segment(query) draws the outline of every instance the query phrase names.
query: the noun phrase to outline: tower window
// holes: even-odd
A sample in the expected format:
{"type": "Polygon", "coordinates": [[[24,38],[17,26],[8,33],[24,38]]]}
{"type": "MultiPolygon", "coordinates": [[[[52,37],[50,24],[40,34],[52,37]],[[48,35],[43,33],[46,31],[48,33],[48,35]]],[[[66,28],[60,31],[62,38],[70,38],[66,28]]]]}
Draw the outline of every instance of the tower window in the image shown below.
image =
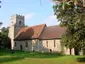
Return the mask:
{"type": "Polygon", "coordinates": [[[21,21],[19,21],[19,25],[21,25],[21,21]]]}

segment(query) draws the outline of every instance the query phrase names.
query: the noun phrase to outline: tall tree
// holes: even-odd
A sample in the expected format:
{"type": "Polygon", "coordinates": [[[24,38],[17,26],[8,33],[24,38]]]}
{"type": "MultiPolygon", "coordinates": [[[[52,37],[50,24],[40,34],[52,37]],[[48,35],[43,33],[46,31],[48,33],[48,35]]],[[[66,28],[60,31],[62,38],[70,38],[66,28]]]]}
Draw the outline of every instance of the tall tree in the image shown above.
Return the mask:
{"type": "Polygon", "coordinates": [[[3,32],[1,32],[0,35],[0,48],[11,48],[11,41],[7,34],[3,32]]]}
{"type": "Polygon", "coordinates": [[[53,6],[54,12],[57,18],[60,22],[60,24],[61,26],[66,28],[66,32],[62,37],[61,41],[62,45],[63,45],[70,48],[75,48],[80,49],[85,47],[85,7],[84,3],[85,1],[83,0],[54,0],[56,4],[56,5],[53,6]]]}
{"type": "Polygon", "coordinates": [[[3,27],[1,28],[0,37],[0,48],[11,48],[11,41],[9,37],[8,36],[8,27],[6,28],[7,27],[3,27]]]}

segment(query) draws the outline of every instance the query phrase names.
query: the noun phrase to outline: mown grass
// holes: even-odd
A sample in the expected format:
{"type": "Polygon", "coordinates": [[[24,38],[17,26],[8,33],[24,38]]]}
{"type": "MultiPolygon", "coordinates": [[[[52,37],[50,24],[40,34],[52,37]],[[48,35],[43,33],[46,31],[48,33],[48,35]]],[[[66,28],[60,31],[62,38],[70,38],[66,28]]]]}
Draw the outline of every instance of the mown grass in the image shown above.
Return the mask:
{"type": "Polygon", "coordinates": [[[85,64],[84,62],[79,62],[78,63],[77,58],[81,58],[84,56],[69,56],[57,54],[55,53],[50,53],[52,54],[48,53],[43,53],[33,52],[35,53],[31,52],[18,51],[14,51],[14,53],[10,53],[12,52],[9,50],[0,49],[0,64],[85,64]]]}

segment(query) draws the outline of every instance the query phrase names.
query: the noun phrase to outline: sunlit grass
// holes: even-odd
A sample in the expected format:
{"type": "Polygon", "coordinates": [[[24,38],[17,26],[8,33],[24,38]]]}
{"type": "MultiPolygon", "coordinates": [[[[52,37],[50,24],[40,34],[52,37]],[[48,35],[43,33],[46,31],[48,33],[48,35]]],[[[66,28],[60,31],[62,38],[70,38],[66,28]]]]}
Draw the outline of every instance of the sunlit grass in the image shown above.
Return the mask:
{"type": "Polygon", "coordinates": [[[77,62],[77,58],[80,58],[84,56],[70,56],[62,55],[54,53],[54,54],[47,53],[43,53],[33,52],[35,53],[31,52],[26,52],[20,51],[16,51],[13,53],[12,54],[10,50],[6,50],[2,49],[4,50],[0,50],[0,64],[85,64],[83,61],[83,63],[77,62]]]}

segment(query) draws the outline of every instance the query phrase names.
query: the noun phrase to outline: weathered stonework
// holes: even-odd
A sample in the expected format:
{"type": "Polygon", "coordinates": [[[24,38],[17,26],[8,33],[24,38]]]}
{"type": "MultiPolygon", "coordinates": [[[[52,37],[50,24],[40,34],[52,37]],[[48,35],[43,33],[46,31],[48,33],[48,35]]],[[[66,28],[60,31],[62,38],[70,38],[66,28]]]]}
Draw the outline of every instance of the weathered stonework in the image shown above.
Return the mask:
{"type": "MultiPolygon", "coordinates": [[[[60,41],[60,39],[46,39],[48,40],[42,39],[44,40],[36,39],[31,39],[33,40],[29,39],[31,40],[26,40],[14,41],[14,39],[19,30],[24,27],[24,16],[18,15],[15,15],[11,16],[11,20],[10,18],[11,24],[9,30],[9,36],[11,40],[11,49],[18,50],[20,50],[29,51],[27,52],[32,51],[45,52],[60,52],[58,53],[62,52],[62,47],[60,41]]],[[[64,48],[63,50],[65,55],[66,54],[70,55],[70,54],[69,50],[70,52],[69,48],[64,48]]],[[[71,49],[71,54],[74,55],[74,49],[71,49]]]]}
{"type": "Polygon", "coordinates": [[[14,39],[19,30],[23,27],[24,27],[24,16],[18,15],[17,14],[12,16],[11,17],[10,19],[11,23],[9,29],[9,36],[11,40],[11,48],[14,49],[14,39]]]}

